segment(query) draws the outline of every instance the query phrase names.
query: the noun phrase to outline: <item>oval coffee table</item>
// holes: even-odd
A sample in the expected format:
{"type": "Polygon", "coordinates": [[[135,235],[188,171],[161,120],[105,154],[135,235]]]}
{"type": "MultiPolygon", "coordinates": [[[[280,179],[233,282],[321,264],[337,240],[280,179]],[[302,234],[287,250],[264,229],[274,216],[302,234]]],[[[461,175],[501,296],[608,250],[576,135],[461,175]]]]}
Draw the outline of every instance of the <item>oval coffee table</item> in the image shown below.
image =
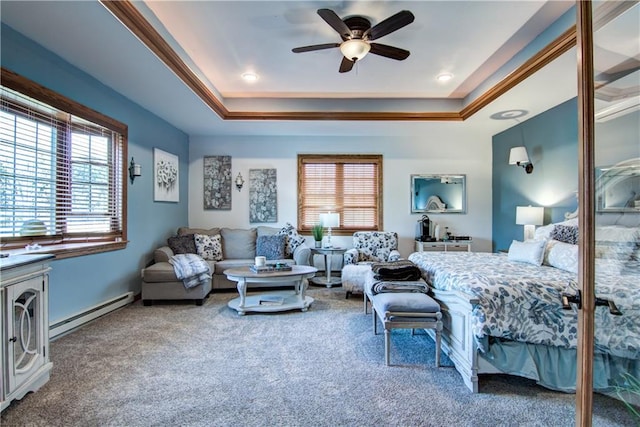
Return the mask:
{"type": "Polygon", "coordinates": [[[247,312],[277,312],[297,309],[301,309],[304,313],[315,299],[305,295],[308,284],[307,279],[313,277],[317,271],[315,267],[294,265],[290,271],[254,272],[248,266],[228,269],[223,272],[229,280],[236,281],[239,297],[228,302],[228,306],[243,315],[247,312]],[[260,293],[247,296],[246,292],[248,283],[257,284],[264,286],[284,284],[290,282],[294,283],[294,291],[277,291],[260,293]]]}

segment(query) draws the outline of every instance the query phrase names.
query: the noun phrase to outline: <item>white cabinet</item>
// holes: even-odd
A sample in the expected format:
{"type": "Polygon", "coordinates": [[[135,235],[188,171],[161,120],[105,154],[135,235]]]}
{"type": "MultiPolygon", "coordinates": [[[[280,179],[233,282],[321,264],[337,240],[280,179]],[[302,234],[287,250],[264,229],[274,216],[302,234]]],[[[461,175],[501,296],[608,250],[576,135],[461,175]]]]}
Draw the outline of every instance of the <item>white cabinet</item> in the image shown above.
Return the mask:
{"type": "Polygon", "coordinates": [[[416,241],[415,248],[415,252],[432,251],[442,251],[446,252],[463,251],[471,252],[472,240],[460,240],[456,241],[442,241],[426,242],[416,241]]]}
{"type": "Polygon", "coordinates": [[[2,370],[2,379],[0,383],[0,410],[4,409],[15,399],[20,399],[30,392],[35,391],[48,381],[52,364],[49,359],[48,306],[48,273],[50,269],[48,262],[54,255],[16,255],[1,259],[0,294],[0,335],[1,339],[0,358],[2,370]]]}

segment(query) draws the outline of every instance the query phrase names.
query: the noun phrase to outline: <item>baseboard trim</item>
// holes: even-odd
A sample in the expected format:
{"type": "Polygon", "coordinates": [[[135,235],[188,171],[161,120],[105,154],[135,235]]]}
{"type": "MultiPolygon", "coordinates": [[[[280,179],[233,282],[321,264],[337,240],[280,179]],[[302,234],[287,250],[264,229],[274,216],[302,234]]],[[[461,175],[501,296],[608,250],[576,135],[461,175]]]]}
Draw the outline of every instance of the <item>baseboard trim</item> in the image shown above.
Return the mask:
{"type": "Polygon", "coordinates": [[[127,292],[127,293],[91,307],[81,312],[61,320],[49,326],[49,335],[51,340],[102,316],[131,303],[134,301],[134,296],[133,292],[127,292]]]}

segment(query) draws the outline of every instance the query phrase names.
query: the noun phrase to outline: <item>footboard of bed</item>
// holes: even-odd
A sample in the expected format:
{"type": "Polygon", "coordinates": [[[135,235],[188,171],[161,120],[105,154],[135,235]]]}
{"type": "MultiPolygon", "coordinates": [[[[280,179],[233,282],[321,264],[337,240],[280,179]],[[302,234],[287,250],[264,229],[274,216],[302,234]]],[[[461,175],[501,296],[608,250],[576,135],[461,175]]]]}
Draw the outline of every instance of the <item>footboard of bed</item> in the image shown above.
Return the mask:
{"type": "Polygon", "coordinates": [[[440,303],[443,323],[442,340],[442,349],[453,362],[457,371],[461,374],[466,386],[474,393],[478,393],[478,374],[482,372],[479,369],[479,359],[477,346],[473,337],[472,329],[471,314],[474,305],[479,302],[476,298],[458,291],[446,291],[431,289],[434,298],[440,303]]]}

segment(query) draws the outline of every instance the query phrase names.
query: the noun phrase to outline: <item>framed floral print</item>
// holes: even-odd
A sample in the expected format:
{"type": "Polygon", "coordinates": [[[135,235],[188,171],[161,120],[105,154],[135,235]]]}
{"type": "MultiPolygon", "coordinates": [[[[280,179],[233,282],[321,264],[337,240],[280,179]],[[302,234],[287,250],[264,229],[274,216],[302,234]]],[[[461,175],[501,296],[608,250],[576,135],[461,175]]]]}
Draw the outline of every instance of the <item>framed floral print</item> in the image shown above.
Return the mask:
{"type": "Polygon", "coordinates": [[[249,223],[256,223],[277,222],[277,169],[249,169],[249,223]]]}
{"type": "Polygon", "coordinates": [[[154,147],[154,201],[171,202],[179,202],[179,157],[154,147]]]}
{"type": "Polygon", "coordinates": [[[230,210],[232,201],[231,156],[205,156],[203,159],[203,206],[205,210],[230,210]]]}

